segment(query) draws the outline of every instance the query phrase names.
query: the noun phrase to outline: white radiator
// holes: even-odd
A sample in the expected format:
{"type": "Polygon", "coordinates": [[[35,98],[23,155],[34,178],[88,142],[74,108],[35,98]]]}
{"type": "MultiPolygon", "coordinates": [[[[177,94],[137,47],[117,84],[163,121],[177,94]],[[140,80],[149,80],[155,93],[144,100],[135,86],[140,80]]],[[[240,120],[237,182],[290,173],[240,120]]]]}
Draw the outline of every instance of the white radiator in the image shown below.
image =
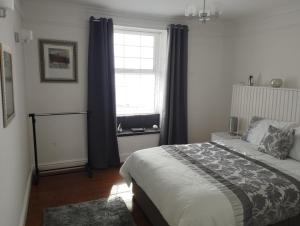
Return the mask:
{"type": "Polygon", "coordinates": [[[239,118],[239,133],[244,132],[247,127],[252,116],[256,116],[283,121],[296,122],[300,122],[300,90],[296,89],[278,88],[264,87],[256,86],[252,86],[234,85],[232,95],[231,116],[235,116],[239,118]]]}

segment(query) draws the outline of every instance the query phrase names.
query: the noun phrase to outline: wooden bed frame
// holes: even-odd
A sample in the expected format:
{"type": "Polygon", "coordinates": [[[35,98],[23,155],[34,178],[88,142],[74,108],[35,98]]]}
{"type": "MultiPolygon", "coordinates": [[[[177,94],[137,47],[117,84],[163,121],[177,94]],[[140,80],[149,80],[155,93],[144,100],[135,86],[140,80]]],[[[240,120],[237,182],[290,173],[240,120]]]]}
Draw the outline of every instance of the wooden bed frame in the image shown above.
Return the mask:
{"type": "MultiPolygon", "coordinates": [[[[133,188],[132,190],[134,195],[133,197],[134,201],[138,204],[143,211],[146,216],[153,226],[169,226],[169,225],[157,208],[151,200],[139,185],[133,180],[133,188]]],[[[298,216],[291,218],[276,224],[269,226],[299,226],[300,224],[300,215],[298,215],[298,216]]]]}

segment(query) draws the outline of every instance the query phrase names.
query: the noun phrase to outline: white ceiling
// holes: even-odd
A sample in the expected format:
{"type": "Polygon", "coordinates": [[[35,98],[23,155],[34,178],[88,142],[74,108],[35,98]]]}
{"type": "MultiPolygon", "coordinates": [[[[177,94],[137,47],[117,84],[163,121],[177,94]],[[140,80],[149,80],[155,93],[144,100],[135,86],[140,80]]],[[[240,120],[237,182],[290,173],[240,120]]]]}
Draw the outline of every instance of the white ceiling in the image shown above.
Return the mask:
{"type": "MultiPolygon", "coordinates": [[[[65,1],[100,7],[106,10],[117,11],[121,11],[125,13],[133,13],[153,15],[173,17],[183,16],[185,7],[190,4],[202,7],[203,0],[67,0],[65,1]]],[[[223,18],[235,18],[241,16],[257,13],[257,12],[283,8],[292,8],[292,5],[296,4],[300,6],[300,0],[207,0],[207,5],[213,6],[217,6],[223,13],[223,18]]]]}

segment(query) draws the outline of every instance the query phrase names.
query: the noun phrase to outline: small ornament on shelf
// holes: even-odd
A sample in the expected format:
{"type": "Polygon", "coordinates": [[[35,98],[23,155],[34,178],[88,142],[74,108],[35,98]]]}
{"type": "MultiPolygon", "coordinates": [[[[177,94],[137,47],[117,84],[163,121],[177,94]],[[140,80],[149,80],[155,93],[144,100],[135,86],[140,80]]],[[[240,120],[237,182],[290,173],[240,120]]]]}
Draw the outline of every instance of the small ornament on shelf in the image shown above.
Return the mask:
{"type": "Polygon", "coordinates": [[[249,86],[253,86],[254,84],[254,79],[253,75],[249,75],[248,80],[248,84],[249,86]]]}
{"type": "Polygon", "coordinates": [[[275,79],[273,79],[270,81],[270,85],[274,88],[278,88],[282,87],[283,83],[283,80],[279,78],[275,79]]]}

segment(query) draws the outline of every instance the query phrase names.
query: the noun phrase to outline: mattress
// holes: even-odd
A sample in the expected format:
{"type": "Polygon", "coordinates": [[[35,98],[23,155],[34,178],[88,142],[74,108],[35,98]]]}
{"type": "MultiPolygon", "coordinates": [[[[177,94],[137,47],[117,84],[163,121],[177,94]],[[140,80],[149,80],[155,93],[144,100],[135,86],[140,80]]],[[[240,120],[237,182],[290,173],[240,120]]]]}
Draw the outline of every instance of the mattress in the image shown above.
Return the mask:
{"type": "MultiPolygon", "coordinates": [[[[278,190],[282,197],[292,196],[293,200],[289,207],[288,214],[296,215],[299,210],[300,196],[299,191],[300,171],[300,163],[292,159],[282,160],[278,160],[273,157],[257,151],[257,146],[248,143],[244,141],[235,139],[218,142],[214,144],[209,143],[195,144],[184,146],[167,146],[151,148],[138,151],[132,154],[123,165],[120,172],[129,185],[133,178],[138,185],[142,188],[155,205],[170,226],[186,226],[203,225],[208,226],[212,225],[217,226],[250,225],[266,225],[270,223],[275,223],[287,217],[282,209],[278,208],[277,212],[267,211],[266,221],[259,219],[264,215],[259,215],[259,211],[255,212],[255,217],[249,217],[248,206],[253,210],[252,204],[243,199],[241,194],[235,193],[235,189],[229,189],[229,185],[225,185],[220,181],[216,175],[207,173],[208,167],[213,167],[213,162],[209,162],[210,157],[201,160],[204,153],[211,153],[205,149],[214,148],[219,148],[210,152],[217,153],[220,159],[227,159],[218,154],[223,152],[229,156],[239,156],[244,159],[249,159],[256,164],[272,169],[280,175],[284,175],[293,182],[286,187],[292,187],[293,194],[278,188],[278,190]],[[202,164],[195,164],[202,161],[202,164]]],[[[251,176],[244,175],[244,180],[247,181],[251,176]]],[[[226,170],[221,170],[220,173],[224,173],[223,177],[226,177],[226,170]]],[[[255,205],[261,203],[256,198],[255,205]]],[[[276,191],[271,191],[270,194],[275,195],[276,191]]],[[[222,164],[229,168],[230,164],[222,164]]],[[[235,178],[230,175],[230,180],[235,178]]],[[[239,183],[242,178],[237,178],[239,183]]],[[[255,184],[257,181],[250,182],[255,184]]],[[[268,203],[269,199],[264,202],[268,203]]]]}

